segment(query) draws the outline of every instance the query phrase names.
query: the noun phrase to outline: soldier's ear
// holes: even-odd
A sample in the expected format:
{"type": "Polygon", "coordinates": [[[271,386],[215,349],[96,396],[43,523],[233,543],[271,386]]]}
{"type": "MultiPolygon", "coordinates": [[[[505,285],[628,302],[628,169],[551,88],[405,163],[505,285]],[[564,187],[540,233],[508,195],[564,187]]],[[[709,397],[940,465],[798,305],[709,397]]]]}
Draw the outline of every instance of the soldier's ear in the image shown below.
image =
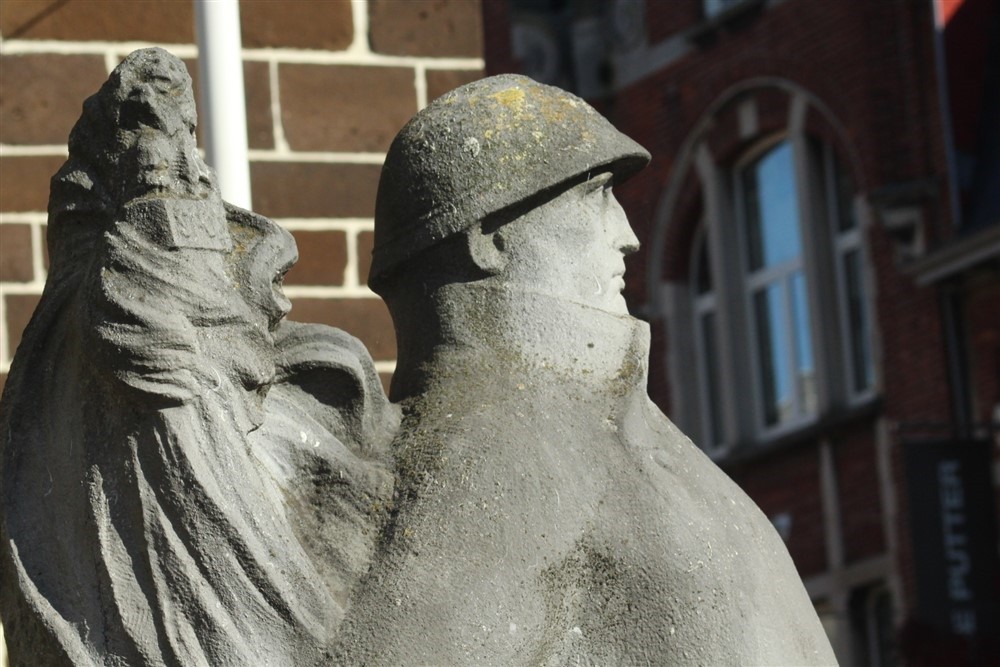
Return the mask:
{"type": "Polygon", "coordinates": [[[503,228],[488,232],[482,229],[477,229],[468,234],[470,256],[478,268],[491,275],[499,274],[504,270],[509,260],[505,238],[502,232],[503,228]]]}

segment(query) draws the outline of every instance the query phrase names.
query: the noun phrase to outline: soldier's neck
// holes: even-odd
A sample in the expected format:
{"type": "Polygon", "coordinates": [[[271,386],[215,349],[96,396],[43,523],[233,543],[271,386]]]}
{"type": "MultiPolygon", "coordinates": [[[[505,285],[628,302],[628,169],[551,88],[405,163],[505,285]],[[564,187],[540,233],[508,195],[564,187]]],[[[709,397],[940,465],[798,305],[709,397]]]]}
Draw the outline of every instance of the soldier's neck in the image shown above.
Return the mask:
{"type": "Polygon", "coordinates": [[[629,316],[612,313],[558,297],[487,283],[445,285],[423,302],[404,309],[394,308],[399,346],[399,357],[391,391],[392,401],[404,400],[434,387],[445,388],[460,378],[465,383],[477,377],[477,383],[505,380],[519,375],[550,376],[556,382],[591,385],[595,387],[645,386],[649,341],[648,325],[629,316]]]}

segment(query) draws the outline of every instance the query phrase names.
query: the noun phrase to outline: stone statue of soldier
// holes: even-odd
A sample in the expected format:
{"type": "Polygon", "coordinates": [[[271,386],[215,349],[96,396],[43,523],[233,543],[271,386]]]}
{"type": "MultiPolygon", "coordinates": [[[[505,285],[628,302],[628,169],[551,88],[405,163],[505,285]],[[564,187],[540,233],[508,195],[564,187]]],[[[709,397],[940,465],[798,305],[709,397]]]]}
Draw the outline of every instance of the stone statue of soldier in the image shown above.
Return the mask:
{"type": "Polygon", "coordinates": [[[624,255],[638,245],[610,188],[642,167],[650,156],[576,97],[520,77],[495,77],[460,88],[416,115],[390,148],[379,190],[371,284],[387,301],[397,329],[400,361],[391,392],[405,416],[383,394],[371,358],[355,338],[326,326],[289,323],[280,279],[297,257],[292,238],[272,221],[222,202],[213,174],[196,153],[192,85],[182,62],[158,48],[129,55],[92,98],[70,136],[68,161],[52,179],[48,233],[51,267],[43,296],[18,349],[0,406],[0,609],[13,665],[610,664],[831,664],[834,657],[783,545],[755,506],[652,405],[644,392],[649,332],[628,314],[621,296],[624,255]]]}
{"type": "Polygon", "coordinates": [[[378,192],[374,255],[369,284],[387,301],[400,349],[389,398],[403,405],[403,424],[392,446],[396,472],[395,507],[368,574],[357,588],[333,653],[342,664],[623,664],[834,664],[830,645],[781,539],[755,504],[653,405],[645,392],[649,342],[648,325],[629,316],[621,293],[625,256],[639,245],[611,188],[644,167],[650,155],[574,95],[516,76],[499,76],[468,84],[440,98],[415,116],[396,138],[387,155],[378,192]]]}

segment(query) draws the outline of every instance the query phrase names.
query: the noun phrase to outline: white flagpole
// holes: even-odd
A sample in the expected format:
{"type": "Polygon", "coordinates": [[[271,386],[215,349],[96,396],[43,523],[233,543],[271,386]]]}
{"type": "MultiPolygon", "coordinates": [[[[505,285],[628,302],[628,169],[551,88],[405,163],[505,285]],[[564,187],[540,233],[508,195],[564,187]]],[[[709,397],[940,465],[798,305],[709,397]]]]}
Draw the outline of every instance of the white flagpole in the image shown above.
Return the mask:
{"type": "Polygon", "coordinates": [[[251,203],[243,71],[241,53],[241,38],[238,0],[194,0],[202,107],[199,111],[206,151],[206,162],[215,169],[223,199],[240,207],[249,208],[251,203]]]}

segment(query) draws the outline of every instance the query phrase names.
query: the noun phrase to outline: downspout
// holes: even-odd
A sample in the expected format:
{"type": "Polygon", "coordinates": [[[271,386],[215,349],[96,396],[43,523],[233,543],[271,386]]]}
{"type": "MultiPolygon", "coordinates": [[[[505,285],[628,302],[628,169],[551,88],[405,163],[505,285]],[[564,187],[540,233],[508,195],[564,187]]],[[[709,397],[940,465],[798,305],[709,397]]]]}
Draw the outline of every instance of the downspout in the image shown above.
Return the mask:
{"type": "Polygon", "coordinates": [[[959,177],[947,77],[944,35],[945,27],[942,0],[931,0],[934,25],[934,34],[933,39],[938,98],[947,166],[947,184],[952,226],[953,230],[960,229],[962,224],[957,182],[959,177]]]}
{"type": "Polygon", "coordinates": [[[241,38],[238,0],[194,0],[200,79],[201,107],[199,114],[202,126],[207,163],[215,169],[223,199],[243,208],[250,208],[251,203],[241,38]]]}

